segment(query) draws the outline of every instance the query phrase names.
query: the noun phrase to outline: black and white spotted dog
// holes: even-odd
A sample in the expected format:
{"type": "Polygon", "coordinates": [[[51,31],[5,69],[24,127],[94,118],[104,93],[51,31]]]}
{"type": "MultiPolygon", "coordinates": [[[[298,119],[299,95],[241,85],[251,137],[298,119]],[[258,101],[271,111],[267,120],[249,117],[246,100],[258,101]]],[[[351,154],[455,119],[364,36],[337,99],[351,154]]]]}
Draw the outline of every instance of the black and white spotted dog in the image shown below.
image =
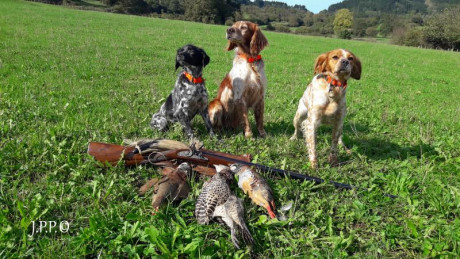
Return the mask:
{"type": "Polygon", "coordinates": [[[183,68],[178,75],[174,88],[169,96],[158,112],[153,115],[150,126],[154,129],[166,131],[170,123],[178,122],[182,125],[185,132],[189,138],[193,138],[193,131],[191,127],[191,121],[197,114],[201,115],[206,125],[206,127],[210,135],[214,135],[208,113],[208,94],[202,76],[203,69],[211,60],[204,50],[192,45],[186,45],[177,50],[176,61],[176,71],[179,66],[183,68]]]}

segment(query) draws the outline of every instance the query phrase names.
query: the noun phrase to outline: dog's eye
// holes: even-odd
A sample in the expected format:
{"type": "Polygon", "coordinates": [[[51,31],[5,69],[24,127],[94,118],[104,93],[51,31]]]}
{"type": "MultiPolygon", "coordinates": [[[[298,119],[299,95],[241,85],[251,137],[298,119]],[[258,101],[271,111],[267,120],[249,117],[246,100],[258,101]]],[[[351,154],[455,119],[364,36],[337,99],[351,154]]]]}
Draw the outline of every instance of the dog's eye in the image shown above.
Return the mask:
{"type": "Polygon", "coordinates": [[[338,60],[340,58],[338,56],[334,56],[332,57],[334,60],[338,60]]]}
{"type": "Polygon", "coordinates": [[[245,30],[249,27],[246,26],[242,26],[241,29],[245,30]]]}
{"type": "Polygon", "coordinates": [[[353,57],[348,57],[349,62],[350,61],[353,61],[354,60],[353,57]]]}

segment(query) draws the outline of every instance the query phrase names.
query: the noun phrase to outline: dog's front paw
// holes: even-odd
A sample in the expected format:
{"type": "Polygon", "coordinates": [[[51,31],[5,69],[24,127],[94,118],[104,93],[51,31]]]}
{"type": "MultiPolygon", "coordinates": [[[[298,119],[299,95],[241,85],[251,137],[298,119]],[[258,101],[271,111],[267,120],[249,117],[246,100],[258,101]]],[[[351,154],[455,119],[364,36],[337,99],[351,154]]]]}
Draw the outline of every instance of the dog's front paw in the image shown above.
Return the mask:
{"type": "Polygon", "coordinates": [[[264,131],[266,130],[259,130],[259,134],[261,138],[265,138],[267,135],[268,134],[264,131]]]}
{"type": "Polygon", "coordinates": [[[298,140],[297,139],[297,134],[293,134],[295,135],[291,136],[290,141],[298,140]]]}
{"type": "Polygon", "coordinates": [[[151,121],[150,123],[150,127],[155,130],[164,131],[166,131],[168,127],[168,122],[165,118],[161,117],[156,117],[154,116],[151,121]]]}
{"type": "Polygon", "coordinates": [[[252,138],[253,136],[253,135],[251,131],[246,131],[248,132],[244,132],[246,133],[244,134],[246,139],[252,138]]]}
{"type": "Polygon", "coordinates": [[[313,169],[318,169],[318,164],[317,160],[310,160],[310,167],[313,169]]]}
{"type": "Polygon", "coordinates": [[[211,130],[209,131],[209,135],[211,138],[215,138],[218,136],[213,132],[215,131],[211,130]]]}

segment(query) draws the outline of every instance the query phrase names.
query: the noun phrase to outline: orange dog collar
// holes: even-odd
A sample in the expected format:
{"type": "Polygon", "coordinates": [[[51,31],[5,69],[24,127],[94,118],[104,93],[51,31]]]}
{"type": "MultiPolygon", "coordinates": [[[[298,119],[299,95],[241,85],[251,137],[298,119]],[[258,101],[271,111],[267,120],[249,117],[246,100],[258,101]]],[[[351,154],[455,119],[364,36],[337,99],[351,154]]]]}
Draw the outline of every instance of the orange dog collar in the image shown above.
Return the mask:
{"type": "Polygon", "coordinates": [[[204,81],[205,80],[201,77],[195,78],[190,74],[185,71],[184,72],[183,74],[185,75],[185,76],[189,81],[195,83],[193,84],[203,83],[204,81]]]}
{"type": "Polygon", "coordinates": [[[239,56],[247,60],[248,63],[255,63],[253,62],[258,61],[262,59],[262,56],[260,55],[255,56],[257,57],[248,57],[248,56],[244,54],[240,54],[239,56]]]}
{"type": "Polygon", "coordinates": [[[337,87],[335,86],[342,87],[345,89],[347,86],[347,81],[341,82],[337,80],[333,79],[328,75],[327,78],[327,82],[331,85],[337,87]]]}

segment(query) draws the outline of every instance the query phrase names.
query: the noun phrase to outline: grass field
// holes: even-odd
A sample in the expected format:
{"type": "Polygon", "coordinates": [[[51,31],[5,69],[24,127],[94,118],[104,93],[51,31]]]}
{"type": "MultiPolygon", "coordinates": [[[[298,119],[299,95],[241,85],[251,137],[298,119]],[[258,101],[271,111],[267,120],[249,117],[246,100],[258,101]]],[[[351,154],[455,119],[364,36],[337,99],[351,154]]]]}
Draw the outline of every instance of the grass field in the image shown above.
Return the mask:
{"type": "Polygon", "coordinates": [[[454,258],[460,256],[460,114],[458,77],[460,69],[460,54],[355,41],[349,41],[266,32],[270,45],[263,53],[268,81],[265,111],[267,138],[244,139],[242,132],[225,132],[220,140],[209,138],[200,117],[193,122],[207,148],[236,154],[251,153],[257,162],[363,187],[363,191],[340,191],[327,184],[315,185],[264,174],[275,192],[277,207],[294,202],[286,221],[268,220],[265,212],[245,198],[248,226],[256,241],[254,247],[237,250],[232,246],[228,230],[218,225],[198,226],[194,217],[194,204],[203,181],[192,180],[193,193],[179,204],[169,204],[153,217],[149,198],[136,195],[137,186],[158,173],[151,167],[122,168],[101,168],[85,153],[89,141],[121,143],[123,139],[166,137],[186,142],[179,126],[164,134],[149,129],[149,120],[171,90],[175,82],[174,59],[177,48],[189,42],[203,47],[212,59],[204,73],[209,94],[214,98],[219,83],[231,66],[233,53],[225,52],[225,27],[186,22],[82,11],[29,2],[2,0],[0,6],[0,258],[30,257],[53,258],[82,257],[205,257],[228,258],[252,257],[275,258],[298,257],[415,258],[426,257],[454,258]],[[322,127],[318,136],[320,169],[316,171],[309,169],[304,141],[289,142],[293,130],[292,121],[300,97],[311,78],[314,59],[320,54],[335,48],[347,48],[360,57],[363,64],[363,78],[359,81],[350,81],[348,91],[348,113],[344,127],[344,141],[354,151],[350,156],[341,150],[339,159],[350,163],[333,169],[326,163],[330,142],[330,128],[322,127]],[[69,232],[37,233],[32,236],[32,224],[41,221],[69,222],[69,232]],[[382,196],[383,192],[400,196],[394,200],[382,196]]]}

